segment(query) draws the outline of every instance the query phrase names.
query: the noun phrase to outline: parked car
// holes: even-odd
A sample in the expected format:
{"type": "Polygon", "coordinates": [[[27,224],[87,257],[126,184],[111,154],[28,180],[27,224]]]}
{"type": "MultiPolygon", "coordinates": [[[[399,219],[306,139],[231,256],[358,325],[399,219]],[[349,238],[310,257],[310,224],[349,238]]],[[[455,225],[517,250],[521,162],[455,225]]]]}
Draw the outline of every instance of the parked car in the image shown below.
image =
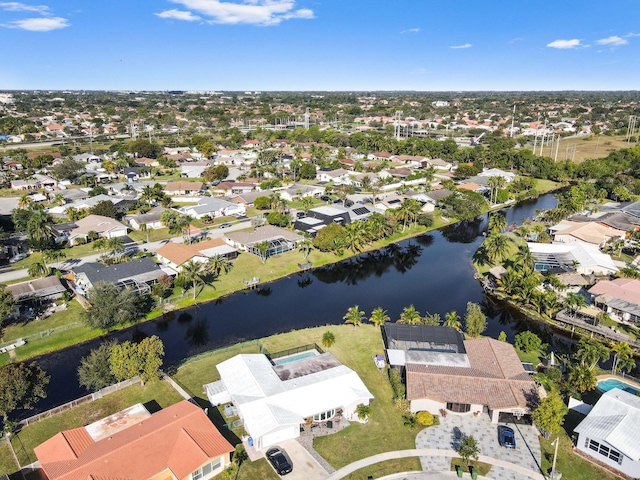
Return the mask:
{"type": "Polygon", "coordinates": [[[304,218],[306,216],[305,212],[304,212],[301,211],[296,213],[296,218],[299,219],[304,218]]]}
{"type": "Polygon", "coordinates": [[[332,200],[332,198],[326,195],[324,195],[320,197],[321,200],[327,202],[331,202],[332,200]]]}
{"type": "Polygon", "coordinates": [[[287,474],[291,472],[293,468],[292,463],[286,454],[283,449],[277,448],[271,448],[266,452],[266,456],[269,461],[278,474],[282,476],[287,474]]]}
{"type": "Polygon", "coordinates": [[[12,263],[14,263],[24,259],[27,258],[28,254],[26,253],[20,253],[10,258],[9,262],[12,263]]]}
{"type": "Polygon", "coordinates": [[[220,229],[228,228],[232,226],[232,224],[227,222],[223,222],[225,223],[221,223],[219,226],[220,229]]]}
{"type": "Polygon", "coordinates": [[[513,429],[507,426],[501,425],[497,427],[498,431],[498,438],[500,446],[508,448],[515,449],[516,445],[515,437],[513,429]]]}
{"type": "Polygon", "coordinates": [[[354,202],[351,200],[347,199],[344,204],[345,207],[350,207],[354,205],[354,202]]]}

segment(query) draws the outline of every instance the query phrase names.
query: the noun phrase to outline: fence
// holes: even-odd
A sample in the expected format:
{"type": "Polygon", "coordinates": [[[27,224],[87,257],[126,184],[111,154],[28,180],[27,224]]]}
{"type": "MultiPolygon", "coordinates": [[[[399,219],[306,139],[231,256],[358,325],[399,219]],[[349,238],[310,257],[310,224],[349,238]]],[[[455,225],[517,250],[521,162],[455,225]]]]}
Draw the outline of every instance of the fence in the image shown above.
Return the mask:
{"type": "MultiPolygon", "coordinates": [[[[34,338],[43,338],[53,334],[73,328],[82,325],[82,322],[73,322],[73,323],[60,326],[52,329],[39,332],[26,336],[20,337],[24,340],[27,341],[34,338]]],[[[18,339],[12,339],[2,343],[0,343],[0,348],[2,348],[15,343],[18,339]]]]}
{"type": "Polygon", "coordinates": [[[640,378],[635,377],[626,373],[623,371],[616,371],[615,373],[611,370],[601,369],[602,372],[610,374],[623,379],[629,379],[636,382],[640,385],[640,378]]]}
{"type": "Polygon", "coordinates": [[[97,400],[108,394],[112,393],[141,382],[140,377],[134,377],[134,378],[106,387],[98,391],[49,410],[20,421],[18,422],[20,426],[25,427],[31,424],[39,422],[43,420],[64,412],[79,405],[97,400]]]}
{"type": "Polygon", "coordinates": [[[314,343],[312,344],[308,344],[281,351],[271,354],[267,352],[262,345],[260,345],[261,349],[267,356],[271,360],[307,351],[314,350],[321,354],[325,352],[316,344],[314,343]]]}
{"type": "Polygon", "coordinates": [[[237,419],[232,422],[224,424],[224,427],[230,430],[243,426],[243,420],[241,419],[237,419]]]}

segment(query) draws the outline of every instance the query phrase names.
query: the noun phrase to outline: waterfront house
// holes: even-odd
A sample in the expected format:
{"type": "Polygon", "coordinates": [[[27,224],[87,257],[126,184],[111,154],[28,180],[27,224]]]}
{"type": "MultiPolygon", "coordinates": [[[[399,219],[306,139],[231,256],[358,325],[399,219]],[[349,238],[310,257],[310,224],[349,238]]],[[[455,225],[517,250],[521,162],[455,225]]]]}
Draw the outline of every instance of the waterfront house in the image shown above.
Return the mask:
{"type": "Polygon", "coordinates": [[[640,478],[640,442],[637,437],[638,426],[640,425],[640,397],[618,388],[614,388],[603,394],[596,403],[584,420],[573,431],[578,434],[576,448],[588,456],[632,478],[640,478]]]}
{"type": "Polygon", "coordinates": [[[187,262],[192,261],[200,263],[204,263],[214,256],[219,256],[224,257],[230,260],[237,258],[237,249],[230,246],[221,238],[218,238],[190,244],[177,243],[169,242],[159,248],[156,253],[159,262],[173,269],[178,272],[182,271],[182,266],[187,262]]]}
{"type": "Polygon", "coordinates": [[[618,278],[613,280],[601,280],[588,290],[591,297],[592,302],[614,318],[619,320],[636,324],[640,322],[640,280],[625,278],[618,278]]]}
{"type": "Polygon", "coordinates": [[[580,242],[601,247],[610,240],[616,238],[624,241],[626,235],[626,231],[617,229],[610,226],[595,221],[589,222],[579,222],[563,220],[559,223],[549,228],[554,242],[559,243],[565,243],[580,242]]]}
{"type": "Polygon", "coordinates": [[[166,479],[195,480],[207,480],[219,474],[230,462],[234,448],[216,428],[200,407],[185,400],[152,414],[140,403],[132,407],[86,426],[60,432],[34,449],[43,477],[49,480],[125,479],[130,480],[166,479]]]}
{"type": "Polygon", "coordinates": [[[122,287],[129,286],[136,289],[139,293],[150,293],[150,285],[154,283],[164,274],[175,275],[170,269],[162,269],[149,257],[142,258],[109,266],[100,263],[88,262],[81,265],[72,267],[70,278],[75,284],[78,292],[84,295],[98,282],[103,282],[117,285],[122,287]]]}
{"type": "Polygon", "coordinates": [[[227,244],[239,250],[243,250],[258,256],[262,256],[258,245],[264,242],[269,242],[269,247],[265,256],[268,257],[287,252],[295,249],[298,243],[305,239],[303,236],[285,229],[271,225],[265,225],[250,231],[242,231],[232,232],[225,234],[225,240],[227,244]]]}
{"type": "Polygon", "coordinates": [[[342,364],[330,353],[321,353],[278,365],[273,363],[264,354],[240,354],[217,365],[221,380],[204,386],[208,399],[215,406],[232,401],[237,410],[246,431],[252,438],[253,446],[260,451],[274,444],[299,437],[301,427],[306,423],[326,421],[336,421],[336,416],[340,415],[347,419],[359,421],[355,410],[359,404],[367,405],[374,398],[356,372],[342,364]]]}
{"type": "Polygon", "coordinates": [[[466,340],[460,332],[448,327],[435,327],[386,323],[383,328],[383,333],[389,365],[405,370],[407,398],[410,402],[410,411],[415,412],[426,410],[436,414],[443,410],[457,414],[488,414],[493,423],[528,416],[537,395],[536,384],[525,371],[512,345],[489,338],[466,340]]]}
{"type": "Polygon", "coordinates": [[[534,266],[537,271],[545,272],[552,270],[574,271],[583,275],[609,275],[618,271],[618,269],[609,255],[601,253],[597,246],[590,244],[579,242],[574,242],[567,244],[546,244],[527,242],[529,250],[534,258],[534,266]]]}

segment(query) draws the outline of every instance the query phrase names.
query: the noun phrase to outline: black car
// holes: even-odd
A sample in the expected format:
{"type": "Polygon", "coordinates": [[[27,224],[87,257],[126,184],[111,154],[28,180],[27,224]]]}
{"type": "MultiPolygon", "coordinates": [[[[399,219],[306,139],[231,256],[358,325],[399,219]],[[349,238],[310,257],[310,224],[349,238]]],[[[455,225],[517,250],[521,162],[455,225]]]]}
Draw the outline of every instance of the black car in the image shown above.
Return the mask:
{"type": "Polygon", "coordinates": [[[306,216],[305,212],[297,212],[296,214],[296,218],[299,219],[304,218],[306,216]]]}
{"type": "Polygon", "coordinates": [[[286,454],[283,449],[277,448],[271,448],[266,453],[266,457],[278,474],[282,476],[287,474],[291,472],[293,468],[292,462],[291,462],[286,454]]]}
{"type": "Polygon", "coordinates": [[[507,426],[500,425],[498,428],[498,438],[500,446],[508,448],[515,449],[516,445],[515,437],[513,429],[507,426]]]}
{"type": "Polygon", "coordinates": [[[324,195],[320,197],[321,200],[326,202],[330,202],[332,201],[331,197],[327,196],[328,195],[324,195]]]}

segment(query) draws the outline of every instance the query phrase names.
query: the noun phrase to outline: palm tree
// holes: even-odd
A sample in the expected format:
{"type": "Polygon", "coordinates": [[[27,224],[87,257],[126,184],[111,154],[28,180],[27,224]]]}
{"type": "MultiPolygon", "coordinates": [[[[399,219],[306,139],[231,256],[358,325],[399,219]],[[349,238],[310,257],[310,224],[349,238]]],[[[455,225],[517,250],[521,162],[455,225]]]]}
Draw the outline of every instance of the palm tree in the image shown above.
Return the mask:
{"type": "Polygon", "coordinates": [[[28,194],[29,193],[22,193],[18,201],[18,207],[21,208],[25,208],[32,204],[33,200],[28,194]]]}
{"type": "Polygon", "coordinates": [[[140,200],[144,202],[147,202],[149,207],[151,207],[151,202],[155,199],[156,195],[154,188],[149,185],[148,185],[143,188],[143,190],[140,195],[140,200]]]}
{"type": "Polygon", "coordinates": [[[633,352],[631,348],[628,343],[624,342],[620,342],[616,344],[610,349],[614,352],[614,358],[612,368],[612,372],[615,373],[618,368],[627,370],[628,371],[632,370],[635,366],[635,362],[633,359],[633,352]]]}
{"type": "Polygon", "coordinates": [[[400,319],[396,322],[399,323],[413,325],[417,325],[421,323],[421,317],[419,312],[415,308],[412,303],[409,307],[405,307],[400,314],[400,319]]]}
{"type": "Polygon", "coordinates": [[[26,232],[34,247],[41,250],[46,248],[52,237],[52,232],[51,228],[53,221],[51,217],[41,208],[32,208],[31,213],[26,226],[26,232]]]}
{"type": "Polygon", "coordinates": [[[461,319],[455,310],[452,311],[445,314],[445,320],[442,326],[450,327],[460,332],[462,328],[461,319]]]}
{"type": "Polygon", "coordinates": [[[147,224],[145,223],[141,223],[139,226],[139,230],[144,233],[146,234],[146,243],[149,243],[149,228],[147,224]]]}
{"type": "Polygon", "coordinates": [[[112,252],[113,256],[119,259],[120,255],[124,250],[124,238],[120,237],[114,237],[107,239],[106,245],[112,252]]]}
{"type": "Polygon", "coordinates": [[[59,261],[64,258],[66,258],[66,254],[64,252],[57,250],[46,250],[44,251],[43,252],[43,259],[47,262],[58,262],[57,268],[60,269],[59,261]]]}
{"type": "Polygon", "coordinates": [[[255,244],[255,248],[257,251],[258,255],[261,259],[263,264],[267,262],[266,261],[268,257],[268,253],[270,249],[270,244],[268,241],[265,241],[255,244]]]}
{"type": "Polygon", "coordinates": [[[306,215],[306,213],[313,207],[315,202],[314,201],[312,197],[303,197],[301,201],[302,207],[306,215]]]}
{"type": "Polygon", "coordinates": [[[365,312],[359,310],[359,305],[354,306],[349,308],[346,313],[343,317],[346,323],[352,324],[354,327],[354,332],[357,326],[361,324],[365,317],[365,312]]]}
{"type": "Polygon", "coordinates": [[[421,210],[421,205],[417,200],[411,199],[405,199],[400,206],[396,211],[396,216],[397,220],[402,222],[404,231],[408,223],[415,222],[421,210]]]}
{"type": "Polygon", "coordinates": [[[487,237],[483,244],[488,258],[492,262],[496,261],[495,260],[504,258],[507,254],[509,250],[509,241],[507,237],[499,233],[494,229],[491,234],[487,237]]]}
{"type": "Polygon", "coordinates": [[[99,237],[92,245],[92,249],[101,251],[102,252],[106,251],[108,247],[107,240],[105,237],[99,237]]]}
{"type": "Polygon", "coordinates": [[[594,370],[600,360],[605,361],[610,357],[610,350],[604,345],[592,340],[583,338],[578,342],[578,349],[575,356],[581,365],[593,370],[594,370]]]}
{"type": "Polygon", "coordinates": [[[181,274],[185,279],[186,283],[191,283],[193,288],[193,300],[197,299],[196,298],[196,290],[197,284],[204,281],[204,264],[193,260],[188,261],[190,262],[183,264],[181,274]]]}
{"type": "Polygon", "coordinates": [[[507,222],[506,217],[503,212],[496,212],[489,217],[489,223],[488,228],[491,232],[495,231],[499,233],[505,230],[507,226],[507,222]]]}
{"type": "Polygon", "coordinates": [[[586,304],[584,297],[578,293],[570,292],[566,297],[566,304],[569,309],[573,312],[573,316],[575,317],[580,308],[585,306],[586,304]]]}
{"type": "Polygon", "coordinates": [[[589,390],[593,390],[597,384],[597,378],[594,370],[585,365],[575,365],[570,371],[568,377],[568,381],[578,392],[582,393],[589,390]]]}
{"type": "Polygon", "coordinates": [[[227,257],[219,255],[214,255],[208,259],[207,263],[205,268],[206,272],[211,274],[217,278],[222,272],[227,273],[232,269],[233,265],[228,259],[227,257]]]}
{"type": "Polygon", "coordinates": [[[304,239],[298,243],[298,250],[303,253],[303,257],[306,261],[307,258],[310,254],[313,249],[313,243],[308,239],[304,239]]]}
{"type": "Polygon", "coordinates": [[[64,197],[61,193],[56,193],[53,197],[53,203],[57,204],[58,205],[63,205],[67,202],[66,201],[64,197]]]}
{"type": "Polygon", "coordinates": [[[322,341],[322,345],[328,349],[335,344],[335,336],[331,331],[327,331],[323,334],[322,341]]]}
{"type": "Polygon", "coordinates": [[[43,257],[40,261],[36,262],[29,266],[28,270],[28,274],[32,277],[39,277],[41,278],[49,275],[50,270],[46,263],[43,257]]]}
{"type": "Polygon", "coordinates": [[[355,222],[347,224],[344,228],[344,233],[343,237],[347,248],[349,248],[355,253],[360,252],[362,249],[364,241],[364,224],[361,222],[355,222]]]}
{"type": "Polygon", "coordinates": [[[382,309],[380,306],[372,311],[369,320],[371,322],[379,328],[391,319],[387,314],[387,311],[382,309]]]}

